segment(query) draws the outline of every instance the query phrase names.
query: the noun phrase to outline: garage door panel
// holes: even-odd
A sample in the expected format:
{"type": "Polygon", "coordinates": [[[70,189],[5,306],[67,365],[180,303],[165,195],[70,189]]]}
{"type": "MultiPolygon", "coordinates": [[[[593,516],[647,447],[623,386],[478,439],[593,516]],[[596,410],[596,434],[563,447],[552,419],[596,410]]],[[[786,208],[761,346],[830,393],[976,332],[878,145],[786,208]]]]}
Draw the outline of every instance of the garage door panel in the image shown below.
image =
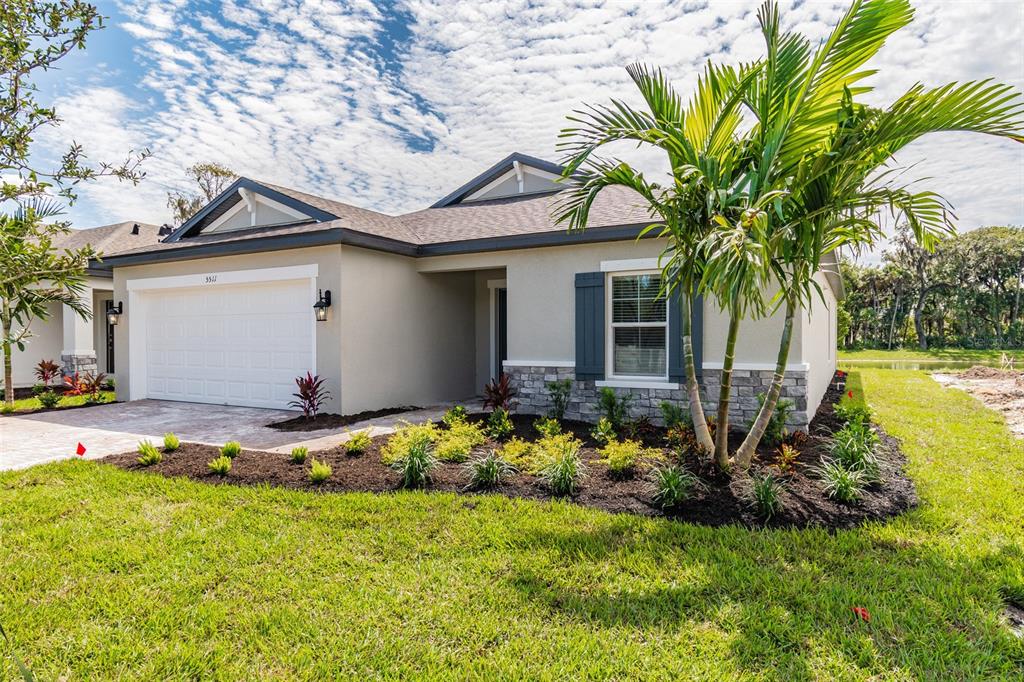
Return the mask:
{"type": "Polygon", "coordinates": [[[309,280],[168,291],[147,294],[146,355],[148,397],[212,403],[284,408],[292,398],[295,377],[314,369],[312,347],[315,330],[309,295],[309,280]]]}

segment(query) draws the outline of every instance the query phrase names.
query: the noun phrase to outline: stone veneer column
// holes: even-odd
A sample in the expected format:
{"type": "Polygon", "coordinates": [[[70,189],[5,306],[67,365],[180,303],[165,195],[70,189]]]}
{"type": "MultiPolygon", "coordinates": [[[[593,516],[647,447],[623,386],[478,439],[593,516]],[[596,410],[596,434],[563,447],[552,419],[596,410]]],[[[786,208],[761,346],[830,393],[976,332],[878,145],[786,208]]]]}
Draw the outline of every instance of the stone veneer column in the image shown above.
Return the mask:
{"type": "MultiPolygon", "coordinates": [[[[564,379],[572,380],[572,388],[565,418],[594,422],[600,417],[598,402],[599,389],[594,381],[576,381],[574,368],[534,366],[506,366],[505,371],[511,378],[518,392],[518,411],[529,414],[545,414],[551,406],[546,386],[546,382],[564,379]]],[[[753,419],[759,408],[757,394],[767,392],[774,375],[774,370],[734,370],[733,375],[730,418],[735,425],[745,425],[753,419]]],[[[661,389],[615,388],[617,395],[633,395],[631,411],[633,417],[644,415],[661,424],[660,403],[664,400],[689,405],[685,389],[661,389]]],[[[794,401],[794,408],[786,425],[791,429],[806,430],[810,420],[807,408],[807,371],[788,371],[784,380],[782,397],[794,401]]],[[[704,370],[701,384],[705,410],[711,415],[716,408],[721,372],[717,370],[704,370]]]]}
{"type": "MultiPolygon", "coordinates": [[[[92,318],[82,319],[70,306],[62,305],[63,341],[61,356],[62,373],[71,376],[74,372],[96,374],[98,369],[96,352],[94,347],[93,326],[92,318]]],[[[91,309],[92,290],[87,288],[87,294],[82,297],[88,301],[91,309]]]]}

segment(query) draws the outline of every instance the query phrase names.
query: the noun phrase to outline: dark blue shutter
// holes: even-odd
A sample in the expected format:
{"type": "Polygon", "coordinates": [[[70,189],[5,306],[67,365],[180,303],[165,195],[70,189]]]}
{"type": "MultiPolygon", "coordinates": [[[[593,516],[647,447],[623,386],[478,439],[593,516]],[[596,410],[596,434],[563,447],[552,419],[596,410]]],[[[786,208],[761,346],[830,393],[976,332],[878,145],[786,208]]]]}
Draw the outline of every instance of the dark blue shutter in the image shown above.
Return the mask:
{"type": "Polygon", "coordinates": [[[575,373],[577,380],[595,380],[604,379],[605,373],[605,273],[595,272],[593,273],[577,273],[575,277],[575,373]]]}
{"type": "MultiPolygon", "coordinates": [[[[686,379],[682,346],[681,304],[680,293],[678,288],[673,291],[668,304],[669,362],[669,381],[681,383],[686,379]]],[[[702,369],[703,327],[703,299],[701,295],[694,298],[691,310],[691,333],[695,367],[697,376],[701,377],[702,369]]]]}

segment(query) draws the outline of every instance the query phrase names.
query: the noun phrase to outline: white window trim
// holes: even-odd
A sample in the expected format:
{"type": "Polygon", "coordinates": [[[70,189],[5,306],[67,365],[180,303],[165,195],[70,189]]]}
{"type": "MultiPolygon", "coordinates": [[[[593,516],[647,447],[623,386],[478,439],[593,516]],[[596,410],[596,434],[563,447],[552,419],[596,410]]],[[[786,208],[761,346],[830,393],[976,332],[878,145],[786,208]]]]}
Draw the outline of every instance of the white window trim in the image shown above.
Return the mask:
{"type": "Polygon", "coordinates": [[[616,277],[646,275],[661,275],[661,269],[646,269],[606,271],[605,280],[605,342],[605,381],[621,384],[627,383],[632,385],[620,387],[629,388],[659,388],[654,384],[669,384],[670,344],[670,338],[667,305],[665,321],[661,324],[665,329],[665,352],[666,361],[665,374],[658,376],[647,376],[619,375],[614,373],[614,331],[617,326],[628,328],[645,326],[654,327],[660,325],[652,323],[621,323],[617,325],[613,322],[612,311],[613,289],[612,278],[616,277]]]}
{"type": "Polygon", "coordinates": [[[599,387],[642,389],[658,389],[677,390],[681,388],[682,384],[673,382],[657,380],[636,380],[616,379],[596,380],[594,386],[599,387]]]}
{"type": "Polygon", "coordinates": [[[661,272],[660,258],[650,258],[632,259],[601,261],[600,266],[600,272],[610,272],[620,274],[625,274],[631,271],[654,271],[661,272]]]}

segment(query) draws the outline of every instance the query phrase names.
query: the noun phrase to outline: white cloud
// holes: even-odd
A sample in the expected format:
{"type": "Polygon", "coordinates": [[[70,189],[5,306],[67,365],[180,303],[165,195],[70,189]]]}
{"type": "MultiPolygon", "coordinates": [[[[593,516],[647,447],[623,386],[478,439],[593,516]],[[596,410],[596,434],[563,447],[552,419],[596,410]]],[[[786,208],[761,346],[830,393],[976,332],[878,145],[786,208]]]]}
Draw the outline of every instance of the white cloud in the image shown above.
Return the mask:
{"type": "MultiPolygon", "coordinates": [[[[664,67],[682,91],[689,91],[706,59],[737,61],[759,56],[762,46],[755,15],[759,1],[679,5],[667,2],[435,2],[407,0],[402,17],[387,16],[375,3],[289,0],[228,1],[200,12],[181,1],[144,0],[121,6],[131,23],[122,25],[137,39],[136,58],[144,69],[142,86],[153,91],[158,107],[119,102],[109,88],[81,90],[57,103],[66,121],[60,132],[86,141],[94,158],[117,158],[129,146],[153,148],[147,181],[137,189],[104,182],[88,189],[81,213],[95,223],[134,218],[157,222],[168,219],[162,198],[167,187],[184,187],[183,168],[198,161],[215,160],[241,173],[385,211],[420,209],[514,149],[550,159],[566,114],[579,105],[615,97],[638,102],[622,66],[637,59],[664,67]],[[392,49],[388,29],[403,25],[402,42],[392,49]]],[[[989,76],[1024,87],[1024,6],[1017,2],[946,2],[920,2],[916,24],[895,37],[876,60],[875,101],[884,104],[918,80],[926,85],[989,76]]],[[[1024,223],[1024,150],[1014,143],[951,135],[922,141],[905,151],[900,160],[921,163],[915,170],[952,201],[965,228],[994,223],[1024,223]]],[[[843,2],[803,2],[783,11],[784,21],[820,39],[845,8],[843,2]]],[[[640,154],[644,167],[661,167],[654,155],[640,154]]]]}

